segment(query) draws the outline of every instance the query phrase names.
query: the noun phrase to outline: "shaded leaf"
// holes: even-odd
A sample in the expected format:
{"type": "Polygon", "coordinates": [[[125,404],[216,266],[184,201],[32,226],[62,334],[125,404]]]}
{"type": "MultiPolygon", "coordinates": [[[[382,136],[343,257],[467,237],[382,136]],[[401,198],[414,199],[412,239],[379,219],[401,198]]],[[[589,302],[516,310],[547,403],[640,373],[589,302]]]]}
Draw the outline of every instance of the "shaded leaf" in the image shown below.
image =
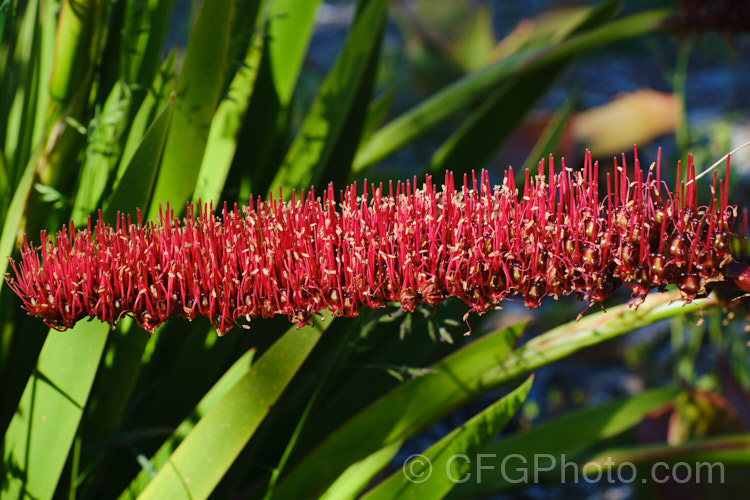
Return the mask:
{"type": "MultiPolygon", "coordinates": [[[[552,85],[557,77],[569,65],[572,55],[553,62],[546,66],[515,77],[492,93],[479,108],[470,115],[461,126],[433,155],[430,162],[430,170],[434,172],[449,170],[459,173],[481,168],[517,128],[523,118],[552,85]]],[[[615,0],[608,0],[588,9],[587,15],[568,28],[569,32],[558,35],[565,40],[569,35],[582,31],[585,26],[591,28],[606,21],[613,13],[613,9],[619,2],[615,0]]],[[[550,44],[559,43],[553,39],[550,44]]]]}
{"type": "Polygon", "coordinates": [[[664,443],[610,449],[598,453],[587,460],[581,473],[585,473],[590,468],[604,468],[614,466],[627,462],[638,464],[652,464],[656,462],[663,462],[667,464],[674,464],[678,462],[683,462],[699,464],[725,464],[750,466],[750,434],[744,433],[689,441],[678,445],[671,445],[664,443]]]}
{"type": "Polygon", "coordinates": [[[462,123],[461,127],[444,142],[434,153],[429,164],[429,170],[434,173],[450,170],[460,174],[481,168],[509,136],[514,132],[525,115],[549,89],[567,64],[567,60],[526,75],[521,78],[512,80],[499,88],[467,119],[462,123]]]}
{"type": "Polygon", "coordinates": [[[114,86],[104,105],[91,122],[86,151],[86,158],[82,167],[76,195],[72,211],[71,218],[77,225],[83,225],[87,217],[95,211],[100,204],[100,200],[104,192],[113,169],[120,155],[121,139],[127,127],[130,102],[130,93],[126,84],[122,81],[118,81],[114,86]]]}
{"type": "Polygon", "coordinates": [[[536,175],[538,168],[539,162],[547,156],[556,152],[562,139],[564,130],[573,108],[573,101],[569,98],[557,111],[544,129],[519,172],[523,173],[528,169],[531,175],[536,175]]]}
{"type": "Polygon", "coordinates": [[[147,88],[154,79],[170,24],[171,16],[174,6],[175,0],[152,0],[147,2],[126,2],[126,8],[123,32],[123,45],[122,49],[123,67],[123,77],[128,83],[132,83],[139,87],[147,88]]]}

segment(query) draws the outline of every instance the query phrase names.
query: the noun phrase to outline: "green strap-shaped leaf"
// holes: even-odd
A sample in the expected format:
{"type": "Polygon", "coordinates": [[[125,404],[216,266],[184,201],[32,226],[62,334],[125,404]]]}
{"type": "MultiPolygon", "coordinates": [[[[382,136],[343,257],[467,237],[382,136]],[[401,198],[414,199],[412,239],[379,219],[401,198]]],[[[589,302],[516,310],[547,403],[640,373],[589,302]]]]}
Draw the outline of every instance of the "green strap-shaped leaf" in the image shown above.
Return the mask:
{"type": "Polygon", "coordinates": [[[60,10],[54,59],[54,68],[49,80],[49,93],[56,101],[67,102],[73,97],[79,86],[85,79],[91,65],[91,59],[94,54],[92,47],[96,30],[96,24],[102,21],[100,17],[104,9],[105,2],[101,0],[64,0],[60,10]]]}
{"type": "MultiPolygon", "coordinates": [[[[341,126],[341,131],[336,142],[333,147],[323,170],[316,170],[316,183],[330,182],[339,183],[346,183],[350,176],[352,162],[363,134],[380,64],[381,44],[377,44],[375,48],[369,55],[369,59],[356,94],[353,99],[349,109],[348,115],[341,126]]],[[[385,29],[382,25],[380,38],[385,29]]]]}
{"type": "Polygon", "coordinates": [[[527,431],[509,436],[502,440],[492,444],[483,451],[487,456],[486,465],[504,473],[483,475],[482,481],[467,481],[457,486],[451,493],[451,498],[471,498],[516,487],[528,471],[514,466],[522,463],[533,464],[535,455],[540,454],[559,457],[563,454],[571,460],[582,452],[603,440],[617,435],[639,423],[646,415],[660,409],[673,400],[680,390],[675,386],[645,392],[636,396],[594,407],[582,409],[542,424],[527,431]],[[513,467],[509,466],[503,467],[503,459],[514,454],[513,467]]]}
{"type": "Polygon", "coordinates": [[[580,320],[562,325],[536,337],[514,351],[506,358],[482,375],[485,383],[497,383],[498,379],[505,381],[529,372],[549,363],[563,358],[586,347],[600,343],[663,319],[697,312],[704,308],[717,305],[716,300],[712,297],[696,300],[688,304],[681,301],[679,290],[668,293],[651,294],[638,309],[633,309],[625,304],[607,311],[589,315],[580,320]]]}
{"type": "MultiPolygon", "coordinates": [[[[581,468],[581,473],[585,474],[593,469],[605,470],[609,467],[614,467],[627,462],[639,465],[645,465],[660,462],[667,464],[673,464],[680,462],[713,466],[715,464],[738,465],[745,466],[745,472],[750,464],[750,433],[730,435],[692,440],[675,445],[663,443],[619,448],[601,451],[594,456],[587,459],[585,466],[581,468]]],[[[715,470],[716,475],[713,479],[718,482],[719,477],[719,471],[715,470]]]]}
{"type": "Polygon", "coordinates": [[[79,322],[69,333],[62,333],[51,330],[40,353],[36,368],[26,386],[22,398],[5,435],[3,447],[3,460],[7,474],[3,488],[3,495],[12,498],[48,499],[52,497],[67,458],[100,361],[109,331],[108,324],[97,322],[79,322]]]}
{"type": "Polygon", "coordinates": [[[186,498],[207,498],[222,478],[318,341],[323,330],[316,326],[308,326],[298,330],[294,326],[281,337],[213,407],[198,423],[172,454],[166,463],[141,494],[141,499],[186,498]]]}
{"type": "Polygon", "coordinates": [[[360,147],[353,166],[354,172],[358,172],[392,154],[404,145],[414,140],[449,117],[466,108],[480,96],[515,76],[527,74],[578,54],[609,43],[642,35],[656,30],[667,17],[670,11],[658,10],[638,14],[612,22],[606,25],[575,36],[563,42],[541,50],[524,50],[470,74],[433,95],[382,128],[360,147]]]}
{"type": "Polygon", "coordinates": [[[294,94],[315,20],[315,8],[320,0],[281,0],[272,2],[264,0],[260,10],[264,12],[255,27],[268,34],[246,116],[238,135],[238,145],[229,176],[231,185],[227,187],[225,194],[244,203],[253,192],[260,193],[266,192],[286,152],[291,139],[294,109],[294,94]]]}
{"type": "Polygon", "coordinates": [[[4,31],[6,20],[8,16],[8,12],[12,7],[10,0],[4,0],[0,6],[0,40],[4,39],[3,38],[4,31]]]}
{"type": "Polygon", "coordinates": [[[158,214],[160,204],[164,205],[168,200],[177,211],[182,211],[186,202],[190,200],[197,180],[213,116],[217,105],[226,68],[233,0],[218,0],[201,3],[187,48],[182,70],[178,79],[174,115],[154,190],[153,201],[147,219],[154,219],[158,214]]]}
{"type": "Polygon", "coordinates": [[[492,155],[502,144],[515,131],[525,115],[548,90],[565,67],[568,61],[555,64],[506,83],[491,95],[434,153],[429,164],[429,171],[436,172],[451,170],[459,174],[482,168],[492,155]]]}
{"type": "Polygon", "coordinates": [[[469,470],[472,466],[470,457],[475,457],[505,426],[525,400],[532,386],[533,377],[529,377],[524,383],[512,392],[491,405],[433,445],[414,461],[409,462],[364,496],[362,500],[421,499],[441,499],[459,482],[470,479],[469,470]]]}
{"type": "Polygon", "coordinates": [[[355,463],[348,467],[326,491],[321,497],[321,500],[354,500],[370,483],[375,475],[383,469],[393,459],[403,443],[401,440],[397,440],[372,454],[366,458],[355,463]]]}
{"type": "MultiPolygon", "coordinates": [[[[4,460],[12,474],[8,483],[11,492],[23,492],[32,498],[51,498],[66,460],[94,379],[109,331],[108,324],[81,322],[69,333],[50,332],[40,353],[36,371],[30,379],[16,413],[12,420],[5,438],[4,460]]],[[[171,105],[168,105],[150,128],[133,158],[133,167],[126,170],[105,210],[106,215],[113,217],[117,210],[131,211],[140,203],[146,204],[149,189],[140,184],[153,182],[153,173],[157,167],[171,113],[171,105]]],[[[19,209],[8,214],[23,214],[23,209],[19,209]]],[[[28,176],[29,185],[33,172],[32,167],[28,176]]]]}
{"type": "MultiPolygon", "coordinates": [[[[120,421],[138,377],[144,352],[149,340],[148,334],[131,321],[122,321],[110,336],[104,357],[106,362],[102,363],[98,371],[91,404],[87,409],[85,416],[86,425],[82,436],[85,441],[98,441],[104,439],[120,421]]],[[[163,148],[172,113],[173,105],[171,100],[157,117],[144,136],[142,141],[115,187],[114,192],[106,204],[102,212],[103,218],[113,224],[118,212],[134,214],[138,208],[145,210],[147,205],[163,148]]],[[[96,467],[102,466],[99,461],[95,461],[96,467]]]]}
{"type": "Polygon", "coordinates": [[[44,2],[40,4],[39,21],[39,30],[40,44],[38,70],[38,78],[36,90],[36,115],[34,119],[34,126],[32,144],[36,145],[42,138],[49,123],[47,123],[47,115],[50,97],[49,92],[48,78],[53,70],[58,24],[59,5],[53,2],[44,2]]]}
{"type": "Polygon", "coordinates": [[[10,26],[9,35],[17,38],[9,43],[10,53],[7,58],[0,83],[0,116],[4,117],[0,126],[0,148],[5,156],[8,184],[12,190],[26,164],[41,140],[47,126],[46,115],[49,98],[48,86],[54,52],[59,5],[53,2],[32,2],[25,7],[22,20],[16,19],[17,2],[6,1],[2,4],[12,16],[11,22],[20,22],[18,27],[10,26]]]}
{"type": "Polygon", "coordinates": [[[71,216],[76,225],[83,225],[87,217],[100,206],[100,200],[104,192],[113,169],[120,155],[122,137],[127,127],[130,104],[130,92],[126,84],[122,81],[118,81],[114,86],[103,106],[92,121],[93,126],[90,133],[86,150],[86,158],[83,165],[71,216]]]}
{"type": "Polygon", "coordinates": [[[152,479],[152,474],[154,474],[166,464],[171,454],[192,430],[198,421],[206,415],[248,372],[251,366],[256,352],[253,348],[240,357],[221,378],[203,397],[190,416],[184,420],[150,459],[144,457],[138,459],[144,461],[144,467],[120,497],[120,500],[134,499],[139,495],[152,479]]]}
{"type": "Polygon", "coordinates": [[[162,48],[169,26],[170,15],[174,4],[174,0],[147,0],[145,1],[126,1],[124,7],[124,17],[121,54],[122,62],[122,77],[126,82],[147,87],[154,78],[154,74],[162,54],[162,48]]]}
{"type": "Polygon", "coordinates": [[[220,103],[212,121],[205,152],[193,195],[193,203],[201,199],[205,202],[218,201],[227,178],[237,146],[237,137],[249,103],[249,99],[252,94],[263,51],[264,37],[259,35],[252,38],[243,66],[239,68],[229,87],[227,98],[223,99],[220,103]]]}
{"type": "Polygon", "coordinates": [[[153,122],[157,114],[161,110],[171,101],[175,86],[175,77],[174,70],[176,54],[176,50],[172,49],[155,76],[147,94],[143,100],[131,124],[127,139],[123,148],[115,181],[116,185],[124,171],[130,164],[132,158],[142,141],[147,129],[153,122]]]}
{"type": "Polygon", "coordinates": [[[315,22],[315,12],[320,0],[274,0],[269,19],[268,34],[270,38],[269,47],[269,56],[271,60],[271,71],[275,89],[280,103],[284,107],[289,105],[295,88],[315,22]]]}
{"type": "MultiPolygon", "coordinates": [[[[481,168],[518,127],[519,124],[534,105],[550,88],[558,76],[568,65],[573,57],[567,57],[514,78],[493,92],[485,101],[461,126],[433,155],[430,162],[430,170],[434,172],[449,170],[462,173],[481,168]]],[[[568,31],[561,34],[565,39],[585,28],[590,29],[607,21],[614,13],[618,0],[608,0],[588,9],[587,14],[575,25],[571,25],[568,31]]]]}
{"type": "Polygon", "coordinates": [[[453,408],[473,399],[495,386],[490,383],[480,383],[481,374],[489,370],[507,356],[513,344],[521,333],[522,324],[483,337],[454,353],[430,368],[432,372],[404,383],[374,402],[328,437],[286,476],[275,489],[273,499],[317,497],[350,465],[393,442],[409,437],[453,408]]]}
{"type": "Polygon", "coordinates": [[[1,279],[4,277],[8,264],[8,258],[13,251],[14,245],[16,243],[19,229],[25,210],[26,205],[31,188],[34,175],[35,169],[39,155],[38,150],[28,163],[15,190],[14,194],[7,211],[5,220],[0,233],[0,289],[2,289],[5,279],[1,279]]]}
{"type": "Polygon", "coordinates": [[[10,180],[7,165],[2,155],[0,155],[0,220],[5,219],[6,202],[10,202],[12,197],[11,195],[10,180]]]}
{"type": "MultiPolygon", "coordinates": [[[[161,63],[161,59],[163,52],[164,43],[173,20],[172,15],[174,8],[175,0],[148,0],[148,18],[143,17],[139,21],[141,30],[147,30],[148,35],[145,47],[139,44],[136,50],[140,51],[142,46],[142,53],[138,52],[129,62],[130,74],[134,76],[136,67],[138,71],[138,85],[146,86],[153,81],[161,63]]],[[[130,2],[137,11],[139,5],[139,1],[130,2]]]]}
{"type": "Polygon", "coordinates": [[[150,197],[166,140],[173,113],[174,105],[171,100],[159,114],[143,136],[142,140],[116,184],[113,192],[105,206],[103,214],[106,220],[113,222],[117,212],[134,213],[136,208],[145,209],[150,197]]]}
{"type": "Polygon", "coordinates": [[[373,52],[379,47],[383,27],[387,14],[387,3],[383,0],[367,0],[356,19],[349,33],[344,46],[331,70],[324,81],[316,98],[271,185],[272,189],[282,186],[288,189],[290,197],[292,188],[302,188],[313,184],[326,167],[349,114],[350,108],[361,85],[373,52]]]}
{"type": "MultiPolygon", "coordinates": [[[[432,368],[435,372],[403,384],[372,404],[326,439],[285,477],[275,491],[279,498],[302,498],[315,495],[334,480],[348,465],[361,459],[395,439],[407,437],[448,410],[501,384],[582,349],[613,338],[662,319],[691,313],[717,304],[714,298],[700,299],[686,305],[678,301],[679,292],[652,295],[635,311],[626,305],[604,312],[590,315],[579,321],[563,325],[535,338],[508,354],[509,344],[505,347],[484,345],[497,340],[495,335],[480,340],[467,346],[432,368]],[[353,442],[359,443],[357,447],[349,446],[353,442]]],[[[505,332],[509,339],[515,338],[510,330],[505,332]]]]}
{"type": "Polygon", "coordinates": [[[394,88],[389,88],[370,103],[366,114],[365,123],[363,124],[361,138],[363,141],[368,140],[383,123],[393,103],[396,94],[394,88]]]}
{"type": "Polygon", "coordinates": [[[23,167],[27,162],[34,147],[32,135],[34,128],[33,118],[37,103],[37,95],[35,91],[39,80],[38,65],[40,52],[38,32],[41,7],[37,1],[28,5],[18,27],[13,26],[16,38],[11,43],[13,50],[12,57],[8,57],[0,91],[0,113],[3,118],[0,128],[2,151],[8,166],[11,191],[17,182],[23,167]]]}

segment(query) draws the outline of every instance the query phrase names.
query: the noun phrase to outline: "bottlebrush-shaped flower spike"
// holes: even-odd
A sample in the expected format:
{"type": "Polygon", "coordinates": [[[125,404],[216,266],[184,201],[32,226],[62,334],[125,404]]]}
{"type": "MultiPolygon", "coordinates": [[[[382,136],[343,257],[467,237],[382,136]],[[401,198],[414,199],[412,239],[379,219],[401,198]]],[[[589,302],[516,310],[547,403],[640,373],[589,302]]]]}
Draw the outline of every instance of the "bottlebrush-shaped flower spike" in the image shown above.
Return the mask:
{"type": "Polygon", "coordinates": [[[583,171],[574,172],[564,166],[557,172],[552,158],[533,179],[527,171],[521,194],[509,167],[500,186],[491,186],[487,172],[465,178],[457,189],[453,174],[447,173],[441,189],[428,176],[419,189],[416,180],[376,187],[365,181],[360,192],[356,183],[337,195],[332,185],[318,198],[313,189],[290,201],[250,199],[249,206],[224,210],[219,218],[207,206],[189,207],[184,221],[176,220],[168,207],[154,224],[119,216],[114,227],[100,219],[83,229],[63,228],[51,242],[43,231],[41,248],[24,242],[19,263],[11,263],[16,278],[6,277],[28,312],[55,328],[64,330],[88,315],[113,324],[128,314],[150,332],[168,318],[207,316],[222,335],[240,320],[284,314],[300,326],[325,308],[337,315],[356,316],[361,307],[379,308],[394,300],[410,311],[421,302],[433,305],[450,296],[457,296],[479,314],[497,307],[506,297],[519,296],[529,308],[539,307],[544,297],[576,294],[591,304],[602,301],[621,283],[632,289],[631,304],[638,305],[651,288],[677,284],[685,301],[692,301],[711,282],[724,280],[730,262],[729,241],[735,210],[728,205],[726,182],[714,177],[709,206],[698,206],[694,163],[688,159],[686,180],[672,193],[661,179],[660,161],[644,172],[637,158],[630,168],[624,158],[606,178],[606,195],[601,202],[598,166],[587,153],[583,171]]]}

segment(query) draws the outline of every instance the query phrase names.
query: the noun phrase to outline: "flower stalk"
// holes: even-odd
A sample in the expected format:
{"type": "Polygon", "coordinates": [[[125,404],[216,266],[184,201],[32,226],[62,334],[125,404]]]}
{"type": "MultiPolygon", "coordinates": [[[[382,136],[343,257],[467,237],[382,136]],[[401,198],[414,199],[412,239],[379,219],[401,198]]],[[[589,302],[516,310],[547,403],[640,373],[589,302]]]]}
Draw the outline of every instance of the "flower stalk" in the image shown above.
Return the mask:
{"type": "Polygon", "coordinates": [[[692,156],[687,160],[687,179],[671,192],[661,177],[660,157],[648,170],[642,169],[636,153],[634,165],[629,168],[624,157],[606,177],[606,193],[600,193],[599,167],[587,152],[583,169],[574,173],[563,164],[557,172],[552,156],[533,179],[527,172],[520,190],[510,167],[500,185],[492,186],[487,172],[465,176],[459,188],[449,171],[439,189],[428,175],[420,188],[416,180],[375,186],[364,181],[361,192],[355,183],[338,194],[330,184],[319,198],[313,189],[290,200],[251,198],[247,207],[223,208],[219,218],[208,205],[188,206],[186,218],[177,220],[168,205],[155,223],[120,215],[113,227],[100,218],[83,229],[63,228],[52,240],[42,231],[40,248],[25,240],[19,263],[11,262],[15,277],[5,276],[29,313],[40,317],[51,327],[64,330],[86,316],[114,324],[128,314],[149,332],[172,317],[207,316],[221,335],[243,320],[282,314],[301,326],[326,308],[335,315],[356,316],[362,307],[379,308],[394,300],[410,311],[423,302],[432,306],[451,295],[460,298],[477,314],[498,308],[505,298],[518,297],[530,308],[538,307],[544,298],[574,294],[591,305],[602,301],[622,284],[632,289],[631,305],[638,306],[650,289],[678,285],[682,300],[690,302],[714,282],[736,281],[737,286],[750,284],[750,272],[734,264],[728,248],[736,209],[728,204],[727,180],[714,177],[709,205],[699,207],[692,156]]]}

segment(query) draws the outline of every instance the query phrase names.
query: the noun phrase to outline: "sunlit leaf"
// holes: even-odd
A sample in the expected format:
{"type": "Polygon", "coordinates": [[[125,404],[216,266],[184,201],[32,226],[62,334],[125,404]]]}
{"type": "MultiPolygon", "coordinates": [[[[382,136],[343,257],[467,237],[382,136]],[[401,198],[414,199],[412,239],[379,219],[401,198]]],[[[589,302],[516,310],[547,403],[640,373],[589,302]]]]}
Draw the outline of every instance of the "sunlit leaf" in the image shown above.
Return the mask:
{"type": "Polygon", "coordinates": [[[172,453],[177,447],[193,429],[198,421],[204,416],[245,376],[252,365],[255,354],[255,349],[251,349],[241,356],[221,378],[203,397],[190,416],[183,421],[150,459],[143,458],[147,461],[141,471],[119,498],[123,500],[136,498],[143,490],[160,469],[166,464],[172,453]]]}
{"type": "Polygon", "coordinates": [[[193,203],[201,199],[205,202],[218,201],[227,178],[236,150],[239,131],[246,112],[259,67],[264,44],[263,37],[253,37],[243,64],[238,70],[230,84],[227,97],[221,101],[214,116],[209,134],[205,152],[193,195],[193,203]]]}
{"type": "Polygon", "coordinates": [[[106,220],[113,221],[118,212],[134,214],[136,208],[145,209],[149,200],[167,136],[173,113],[173,105],[171,101],[159,114],[143,136],[143,139],[125,168],[121,177],[114,186],[114,190],[105,207],[103,214],[106,220]]]}
{"type": "Polygon", "coordinates": [[[481,375],[506,357],[521,332],[522,324],[483,337],[459,350],[431,367],[434,371],[424,376],[408,380],[374,402],[329,436],[288,474],[275,489],[274,498],[300,498],[314,496],[329,486],[350,464],[358,461],[393,442],[412,435],[453,408],[474,398],[495,386],[491,381],[480,382],[481,375]]]}
{"type": "Polygon", "coordinates": [[[492,444],[483,451],[485,458],[484,464],[504,474],[486,474],[481,482],[469,480],[457,486],[451,494],[451,498],[470,498],[517,487],[528,470],[520,465],[534,463],[534,457],[544,455],[552,460],[563,455],[569,460],[573,460],[583,452],[603,440],[617,435],[636,425],[647,415],[664,407],[680,392],[677,387],[669,387],[648,391],[632,397],[576,411],[538,425],[527,431],[514,434],[492,444]],[[503,462],[509,456],[513,456],[512,461],[503,462]]]}
{"type": "Polygon", "coordinates": [[[320,0],[275,0],[269,18],[268,34],[270,38],[269,51],[273,80],[280,104],[284,107],[288,105],[296,86],[308,44],[314,28],[315,13],[320,0]]]}
{"type": "Polygon", "coordinates": [[[323,330],[316,326],[308,326],[299,330],[294,326],[253,364],[247,367],[247,372],[208,412],[181,443],[139,497],[145,500],[151,498],[157,499],[187,496],[193,498],[206,498],[223,477],[265,416],[284,390],[319,339],[323,330]]]}
{"type": "Polygon", "coordinates": [[[387,12],[385,0],[370,0],[365,2],[351,29],[346,41],[333,67],[322,84],[318,94],[308,113],[271,185],[289,188],[302,188],[313,184],[325,168],[344,126],[367,69],[371,54],[378,49],[387,12]]]}
{"type": "Polygon", "coordinates": [[[152,219],[158,215],[159,206],[169,201],[176,210],[182,211],[186,202],[190,200],[197,180],[213,116],[218,102],[226,68],[233,0],[219,0],[212,2],[201,2],[186,50],[182,69],[177,83],[174,114],[155,185],[152,204],[147,218],[152,219]]]}
{"type": "Polygon", "coordinates": [[[372,454],[366,458],[355,463],[348,467],[338,478],[325,492],[320,498],[323,500],[340,500],[349,499],[354,500],[368,485],[376,474],[382,470],[393,458],[401,447],[402,441],[394,441],[394,442],[372,454]]]}
{"type": "Polygon", "coordinates": [[[668,15],[670,11],[656,10],[637,14],[611,22],[603,26],[577,35],[568,40],[541,50],[521,50],[508,57],[472,73],[443,89],[384,126],[360,147],[352,168],[357,172],[389,156],[399,149],[427,132],[452,115],[465,109],[479,97],[512,78],[531,73],[584,52],[606,44],[650,33],[659,28],[668,15]]]}
{"type": "Polygon", "coordinates": [[[148,127],[154,122],[156,116],[171,100],[175,85],[175,75],[174,70],[176,55],[176,50],[172,49],[155,76],[147,94],[141,103],[130,125],[127,139],[124,144],[115,180],[116,184],[130,163],[135,152],[141,143],[148,127]]]}
{"type": "Polygon", "coordinates": [[[50,331],[43,346],[34,372],[28,382],[22,398],[5,435],[3,447],[3,459],[8,476],[3,487],[3,494],[11,498],[51,498],[63,469],[91,388],[109,332],[109,325],[97,322],[80,322],[67,333],[50,331]]]}
{"type": "Polygon", "coordinates": [[[482,450],[505,426],[525,400],[532,386],[533,377],[529,377],[522,385],[509,394],[500,399],[431,446],[417,457],[418,463],[405,463],[402,469],[395,472],[376,487],[362,497],[368,500],[384,500],[414,498],[425,499],[441,499],[459,482],[471,477],[469,471],[472,463],[464,457],[476,457],[482,450]]]}

